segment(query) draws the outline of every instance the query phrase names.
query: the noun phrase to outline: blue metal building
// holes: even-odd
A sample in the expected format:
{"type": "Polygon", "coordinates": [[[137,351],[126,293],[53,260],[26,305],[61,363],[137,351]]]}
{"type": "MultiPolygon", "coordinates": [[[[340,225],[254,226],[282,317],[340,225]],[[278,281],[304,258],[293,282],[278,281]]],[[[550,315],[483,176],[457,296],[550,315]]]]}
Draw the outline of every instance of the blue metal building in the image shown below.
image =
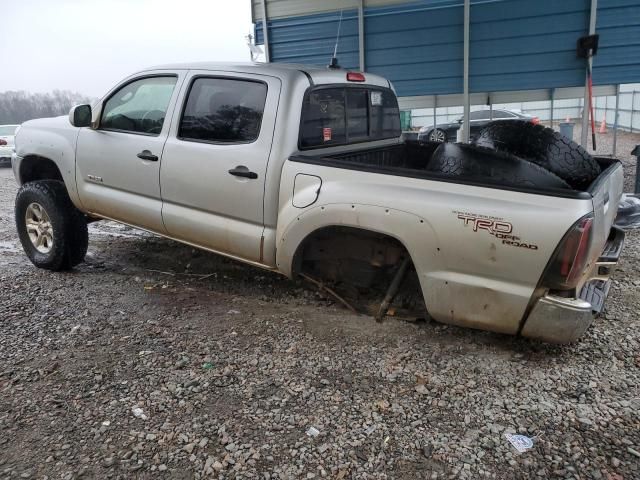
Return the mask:
{"type": "Polygon", "coordinates": [[[410,2],[395,0],[252,0],[252,11],[257,43],[264,44],[269,61],[327,65],[332,55],[339,28],[338,57],[341,66],[380,74],[393,81],[403,108],[424,108],[464,104],[505,103],[514,100],[544,100],[581,97],[584,93],[586,60],[576,57],[577,39],[594,31],[600,35],[599,51],[593,60],[593,77],[596,95],[616,95],[616,84],[640,82],[640,0],[469,0],[467,18],[464,0],[423,0],[410,2]],[[468,22],[468,57],[465,57],[465,18],[468,22]]]}

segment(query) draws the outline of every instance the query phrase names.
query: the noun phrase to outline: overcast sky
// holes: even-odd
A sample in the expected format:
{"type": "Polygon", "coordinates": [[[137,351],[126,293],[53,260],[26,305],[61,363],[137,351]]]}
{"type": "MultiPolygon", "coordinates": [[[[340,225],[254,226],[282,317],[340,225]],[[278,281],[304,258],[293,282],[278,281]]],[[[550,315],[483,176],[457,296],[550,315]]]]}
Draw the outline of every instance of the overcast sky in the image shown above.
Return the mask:
{"type": "Polygon", "coordinates": [[[250,61],[245,36],[252,32],[250,0],[7,0],[1,2],[0,53],[0,92],[8,90],[25,90],[35,92],[47,92],[55,89],[70,90],[98,98],[121,79],[141,68],[164,63],[198,61],[250,61]]]}

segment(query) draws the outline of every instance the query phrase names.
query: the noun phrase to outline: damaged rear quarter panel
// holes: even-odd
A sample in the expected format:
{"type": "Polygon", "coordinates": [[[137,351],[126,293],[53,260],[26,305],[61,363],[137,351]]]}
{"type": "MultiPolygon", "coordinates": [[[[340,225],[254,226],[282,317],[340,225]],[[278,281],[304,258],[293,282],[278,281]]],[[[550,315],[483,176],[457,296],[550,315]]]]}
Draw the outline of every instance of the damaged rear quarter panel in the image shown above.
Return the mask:
{"type": "Polygon", "coordinates": [[[280,271],[291,276],[293,258],[298,247],[306,237],[319,228],[338,225],[360,228],[386,234],[399,240],[407,249],[417,270],[428,311],[433,318],[444,323],[515,334],[546,265],[554,250],[570,226],[592,208],[590,200],[568,199],[503,190],[366,172],[295,162],[286,162],[283,169],[277,232],[277,264],[280,271]],[[318,199],[312,206],[303,209],[294,207],[290,197],[295,176],[300,173],[322,177],[322,186],[318,199]]]}

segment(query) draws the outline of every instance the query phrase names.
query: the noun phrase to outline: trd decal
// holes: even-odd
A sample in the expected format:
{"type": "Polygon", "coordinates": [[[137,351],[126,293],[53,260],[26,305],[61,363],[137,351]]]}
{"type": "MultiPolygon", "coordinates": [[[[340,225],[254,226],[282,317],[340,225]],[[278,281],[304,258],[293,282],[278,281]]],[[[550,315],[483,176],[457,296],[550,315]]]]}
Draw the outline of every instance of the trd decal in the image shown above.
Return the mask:
{"type": "Polygon", "coordinates": [[[507,222],[476,217],[463,214],[458,214],[459,219],[463,220],[465,226],[472,225],[474,233],[480,230],[486,230],[493,234],[499,233],[502,234],[507,234],[511,233],[513,229],[512,224],[507,222]]]}
{"type": "Polygon", "coordinates": [[[517,236],[513,234],[513,225],[501,218],[475,214],[466,212],[452,211],[463,223],[464,227],[469,228],[474,232],[484,231],[493,236],[501,240],[504,245],[526,248],[532,250],[538,250],[538,246],[534,244],[524,242],[517,236]]]}

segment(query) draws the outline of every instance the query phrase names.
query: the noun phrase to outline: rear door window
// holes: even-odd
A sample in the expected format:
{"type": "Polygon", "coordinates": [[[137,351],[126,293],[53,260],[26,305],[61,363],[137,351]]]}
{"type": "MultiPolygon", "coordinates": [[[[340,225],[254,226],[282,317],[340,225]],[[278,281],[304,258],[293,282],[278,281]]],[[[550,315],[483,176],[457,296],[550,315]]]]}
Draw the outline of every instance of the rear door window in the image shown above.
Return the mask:
{"type": "Polygon", "coordinates": [[[218,143],[249,143],[254,141],[258,138],[267,95],[267,86],[263,82],[222,78],[200,77],[196,79],[191,87],[180,124],[178,136],[183,140],[187,140],[218,143]]]}
{"type": "Polygon", "coordinates": [[[300,137],[300,149],[322,147],[399,137],[401,132],[397,99],[391,90],[373,87],[320,87],[308,92],[303,103],[300,137]]]}

